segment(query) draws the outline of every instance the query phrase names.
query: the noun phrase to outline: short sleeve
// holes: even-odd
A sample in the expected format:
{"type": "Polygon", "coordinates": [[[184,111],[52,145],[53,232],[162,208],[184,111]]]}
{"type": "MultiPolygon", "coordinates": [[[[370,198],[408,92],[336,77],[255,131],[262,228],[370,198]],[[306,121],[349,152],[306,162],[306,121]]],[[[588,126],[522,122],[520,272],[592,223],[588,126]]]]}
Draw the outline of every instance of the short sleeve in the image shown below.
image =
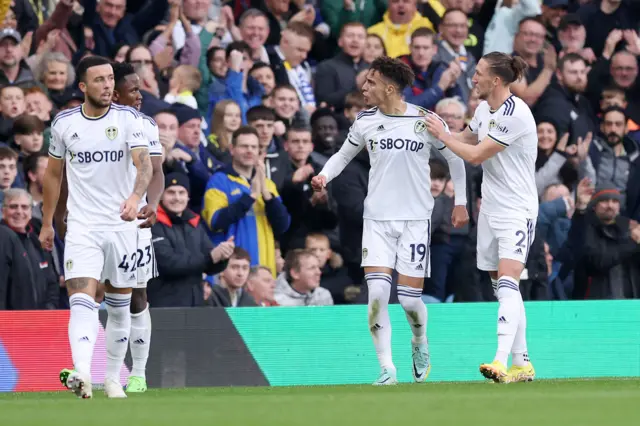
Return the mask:
{"type": "Polygon", "coordinates": [[[488,126],[489,128],[489,132],[487,136],[497,143],[507,148],[514,141],[520,137],[522,132],[525,128],[518,117],[513,115],[503,115],[503,116],[491,119],[488,126]]]}
{"type": "Polygon", "coordinates": [[[479,121],[478,116],[479,108],[476,108],[475,112],[473,117],[468,125],[468,127],[472,133],[477,135],[478,134],[479,126],[479,121]]]}
{"type": "MultiPolygon", "coordinates": [[[[431,139],[430,141],[435,148],[440,151],[447,147],[439,140],[433,137],[430,133],[426,132],[424,133],[431,139]]],[[[429,112],[429,113],[441,121],[444,127],[444,129],[447,134],[451,134],[450,130],[446,122],[440,117],[436,114],[430,111],[429,112]]]]}
{"type": "Polygon", "coordinates": [[[127,125],[126,142],[130,150],[142,148],[149,148],[149,142],[145,136],[143,120],[140,116],[127,115],[127,125]]]}
{"type": "Polygon", "coordinates": [[[63,159],[67,150],[60,132],[59,126],[54,125],[51,129],[51,134],[49,146],[49,155],[54,158],[59,159],[63,159]]]}
{"type": "Polygon", "coordinates": [[[347,140],[344,142],[350,144],[356,148],[360,148],[365,142],[364,138],[359,130],[357,120],[351,125],[347,136],[347,140]]]}
{"type": "Polygon", "coordinates": [[[149,145],[149,152],[150,156],[162,156],[162,147],[159,141],[159,130],[158,126],[151,122],[147,122],[146,125],[147,132],[147,137],[149,145]]]}

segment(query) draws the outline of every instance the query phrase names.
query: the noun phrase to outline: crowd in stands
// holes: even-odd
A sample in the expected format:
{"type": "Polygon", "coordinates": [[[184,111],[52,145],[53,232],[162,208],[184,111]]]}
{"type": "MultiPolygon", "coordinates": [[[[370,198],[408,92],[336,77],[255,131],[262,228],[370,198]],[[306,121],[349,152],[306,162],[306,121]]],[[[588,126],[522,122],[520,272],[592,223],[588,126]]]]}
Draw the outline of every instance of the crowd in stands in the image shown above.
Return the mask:
{"type": "MultiPolygon", "coordinates": [[[[367,303],[367,290],[360,265],[363,205],[371,166],[364,148],[324,192],[314,193],[309,182],[341,145],[358,113],[366,108],[360,91],[370,62],[382,55],[397,57],[412,67],[417,78],[405,92],[405,100],[437,112],[454,132],[463,130],[479,105],[471,80],[482,53],[497,51],[521,56],[529,64],[525,79],[513,84],[511,91],[529,104],[536,118],[539,143],[535,178],[541,202],[536,234],[520,284],[524,300],[609,299],[640,298],[640,86],[638,78],[640,2],[626,0],[15,0],[0,8],[0,130],[0,310],[68,308],[62,265],[64,242],[58,238],[52,252],[44,251],[39,244],[43,181],[52,119],[61,111],[79,105],[85,99],[77,84],[73,66],[89,54],[132,63],[141,83],[142,112],[156,120],[163,149],[166,187],[152,232],[159,274],[147,287],[151,307],[234,306],[293,306],[367,303]]],[[[431,276],[426,279],[422,298],[426,303],[495,301],[488,275],[476,269],[476,220],[481,203],[482,166],[467,165],[469,225],[455,230],[450,223],[454,196],[446,161],[435,150],[430,161],[435,206],[432,217],[431,276]]]]}

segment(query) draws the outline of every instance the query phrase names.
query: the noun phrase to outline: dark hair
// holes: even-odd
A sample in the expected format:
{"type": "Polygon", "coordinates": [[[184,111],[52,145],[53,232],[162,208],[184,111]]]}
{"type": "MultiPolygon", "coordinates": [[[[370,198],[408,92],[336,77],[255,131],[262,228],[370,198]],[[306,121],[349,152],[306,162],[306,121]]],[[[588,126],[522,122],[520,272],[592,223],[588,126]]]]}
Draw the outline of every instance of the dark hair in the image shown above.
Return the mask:
{"type": "Polygon", "coordinates": [[[175,112],[173,110],[169,109],[161,109],[153,114],[153,117],[155,117],[160,114],[168,114],[173,116],[177,118],[177,116],[175,112]]]}
{"type": "Polygon", "coordinates": [[[539,16],[529,16],[520,20],[518,24],[518,30],[519,32],[523,24],[527,23],[528,22],[534,22],[544,27],[544,24],[539,16]]]}
{"type": "Polygon", "coordinates": [[[414,83],[415,76],[410,66],[399,60],[386,56],[382,56],[375,59],[371,65],[370,69],[376,71],[396,85],[400,92],[414,83]]]}
{"type": "Polygon", "coordinates": [[[26,157],[23,161],[23,165],[25,181],[28,184],[30,181],[29,177],[29,173],[35,173],[37,169],[39,160],[41,158],[48,158],[48,154],[43,152],[36,152],[26,157]]]}
{"type": "Polygon", "coordinates": [[[15,88],[21,90],[23,93],[24,95],[24,89],[21,88],[21,87],[14,84],[5,84],[7,85],[0,86],[0,96],[1,96],[4,90],[10,88],[15,88]]]}
{"type": "Polygon", "coordinates": [[[626,111],[622,108],[616,105],[607,108],[602,111],[602,119],[604,120],[607,114],[611,113],[612,112],[617,112],[623,115],[624,117],[625,124],[627,123],[628,117],[626,111]]]}
{"type": "Polygon", "coordinates": [[[227,45],[225,52],[228,59],[230,55],[230,54],[233,50],[237,50],[244,54],[252,55],[251,54],[251,49],[249,45],[244,41],[235,41],[227,45]]]}
{"type": "Polygon", "coordinates": [[[284,271],[288,282],[291,282],[292,278],[290,271],[292,270],[299,271],[301,264],[300,260],[304,257],[315,257],[315,254],[311,250],[303,249],[295,249],[290,251],[286,254],[285,261],[284,271]]]}
{"type": "Polygon", "coordinates": [[[447,166],[441,161],[437,159],[433,159],[429,161],[430,175],[431,179],[442,179],[446,180],[449,176],[449,171],[447,166]]]}
{"type": "Polygon", "coordinates": [[[442,16],[440,21],[439,26],[443,25],[444,21],[445,21],[447,16],[452,13],[457,12],[462,13],[466,18],[468,15],[462,9],[458,8],[449,8],[451,9],[447,9],[442,16]]]}
{"type": "Polygon", "coordinates": [[[481,57],[489,64],[489,71],[494,75],[500,77],[505,85],[510,84],[521,79],[525,74],[527,67],[526,63],[520,56],[513,56],[500,52],[492,52],[481,57]]]}
{"type": "Polygon", "coordinates": [[[237,245],[234,249],[230,259],[245,260],[247,260],[250,264],[251,262],[251,257],[249,253],[244,249],[238,246],[237,245]]]}
{"type": "Polygon", "coordinates": [[[421,27],[417,29],[411,34],[411,37],[410,42],[413,43],[415,39],[416,38],[421,37],[425,37],[429,38],[433,41],[435,41],[436,34],[430,29],[425,27],[421,27]]]}
{"type": "Polygon", "coordinates": [[[364,97],[360,91],[355,91],[347,94],[345,98],[345,104],[344,108],[349,109],[354,107],[363,108],[367,106],[365,102],[364,97]]]}
{"type": "Polygon", "coordinates": [[[339,37],[341,37],[344,33],[347,28],[358,27],[359,27],[363,28],[366,33],[366,28],[364,24],[362,22],[356,21],[351,21],[346,23],[345,23],[340,30],[339,37]]]}
{"type": "Polygon", "coordinates": [[[259,141],[259,136],[257,132],[253,127],[247,126],[242,126],[233,132],[232,139],[232,145],[235,146],[238,138],[241,136],[246,135],[254,135],[259,141]]]}
{"type": "Polygon", "coordinates": [[[114,74],[114,80],[116,87],[125,82],[124,81],[127,76],[135,74],[135,71],[133,67],[130,63],[122,62],[124,63],[112,63],[114,74]]]}
{"type": "Polygon", "coordinates": [[[626,93],[625,89],[622,88],[617,85],[618,84],[613,83],[604,87],[602,90],[603,94],[605,91],[612,92],[621,93],[625,95],[626,98],[626,93]]]}
{"type": "Polygon", "coordinates": [[[18,159],[18,153],[9,147],[7,146],[0,146],[0,160],[9,159],[13,159],[17,161],[18,159]]]}
{"type": "Polygon", "coordinates": [[[151,54],[151,52],[148,46],[143,43],[137,43],[139,44],[132,45],[125,55],[125,62],[130,63],[131,63],[131,59],[132,53],[135,50],[139,48],[143,48],[150,52],[151,54]]]}
{"type": "Polygon", "coordinates": [[[260,120],[271,121],[276,122],[276,116],[274,112],[269,108],[263,105],[258,105],[249,109],[246,114],[247,123],[251,123],[260,120]]]}
{"type": "MultiPolygon", "coordinates": [[[[208,49],[206,55],[207,62],[207,66],[209,66],[210,62],[212,61],[214,56],[216,52],[220,51],[224,51],[223,47],[215,46],[208,49]]],[[[226,56],[226,51],[225,53],[225,58],[226,56]]]]}
{"type": "Polygon", "coordinates": [[[279,84],[273,89],[272,94],[274,94],[279,91],[285,89],[295,92],[297,97],[297,92],[296,88],[292,85],[288,83],[282,83],[284,84],[279,84]]]}
{"type": "Polygon", "coordinates": [[[23,114],[15,119],[13,126],[13,133],[19,135],[29,135],[35,132],[41,133],[44,132],[45,126],[43,122],[36,116],[27,114],[23,114]]]}
{"type": "Polygon", "coordinates": [[[311,134],[312,132],[310,128],[302,123],[294,122],[291,127],[288,128],[285,135],[285,140],[289,139],[290,134],[295,133],[301,133],[305,132],[311,134]]]}
{"type": "Polygon", "coordinates": [[[386,46],[383,39],[379,35],[371,33],[368,33],[366,38],[370,38],[370,37],[378,39],[383,49],[383,56],[385,56],[387,55],[387,51],[386,46]]]}
{"type": "Polygon", "coordinates": [[[255,62],[249,71],[249,75],[255,71],[259,69],[266,68],[271,68],[269,64],[262,62],[255,62]]]}
{"type": "Polygon", "coordinates": [[[315,123],[317,121],[321,118],[326,117],[331,117],[335,119],[336,118],[334,112],[329,108],[317,108],[313,113],[310,118],[310,124],[312,127],[315,123]]]}
{"type": "Polygon", "coordinates": [[[561,71],[563,71],[565,63],[583,62],[586,67],[587,63],[586,61],[580,54],[574,53],[568,53],[561,58],[560,58],[557,65],[557,69],[561,71]]]}
{"type": "Polygon", "coordinates": [[[99,56],[89,56],[82,59],[79,63],[76,68],[76,73],[78,81],[85,82],[86,74],[88,69],[96,66],[107,65],[111,65],[111,61],[105,57],[99,56]]]}

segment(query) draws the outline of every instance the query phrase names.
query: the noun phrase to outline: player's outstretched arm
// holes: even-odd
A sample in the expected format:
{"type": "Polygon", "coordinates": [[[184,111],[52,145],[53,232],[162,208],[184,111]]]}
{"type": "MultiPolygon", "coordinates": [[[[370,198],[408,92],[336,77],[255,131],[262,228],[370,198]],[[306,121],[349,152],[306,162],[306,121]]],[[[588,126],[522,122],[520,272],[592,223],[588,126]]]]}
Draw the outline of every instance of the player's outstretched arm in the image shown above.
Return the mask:
{"type": "Polygon", "coordinates": [[[53,227],[53,219],[59,199],[63,172],[64,162],[64,158],[57,158],[50,156],[45,174],[43,186],[43,220],[42,229],[40,235],[40,240],[44,249],[49,250],[53,250],[53,241],[55,233],[53,227]]]}
{"type": "Polygon", "coordinates": [[[338,152],[336,153],[329,159],[320,173],[312,179],[312,186],[315,191],[319,191],[342,172],[352,159],[362,150],[365,145],[364,139],[355,136],[351,130],[349,135],[338,152]]]}

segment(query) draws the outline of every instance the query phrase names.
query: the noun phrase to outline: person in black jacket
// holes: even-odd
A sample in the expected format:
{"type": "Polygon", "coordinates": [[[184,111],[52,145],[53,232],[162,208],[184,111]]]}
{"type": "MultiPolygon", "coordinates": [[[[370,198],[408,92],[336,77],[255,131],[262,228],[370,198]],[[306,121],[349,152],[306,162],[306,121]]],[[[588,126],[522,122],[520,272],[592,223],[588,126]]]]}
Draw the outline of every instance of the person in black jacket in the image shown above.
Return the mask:
{"type": "Polygon", "coordinates": [[[225,269],[227,260],[231,255],[235,246],[232,238],[214,248],[201,221],[200,216],[187,209],[189,198],[189,181],[187,176],[177,173],[166,175],[165,191],[157,213],[157,222],[152,229],[154,249],[158,268],[159,276],[150,282],[147,289],[149,304],[153,307],[185,307],[204,306],[204,300],[202,284],[204,274],[215,274],[225,269]]]}
{"type": "Polygon", "coordinates": [[[0,262],[6,263],[8,267],[2,266],[3,273],[0,277],[0,309],[21,310],[56,309],[59,301],[59,280],[54,268],[54,262],[50,253],[43,250],[39,241],[38,236],[30,223],[31,219],[32,201],[31,197],[25,190],[14,188],[6,191],[2,210],[3,220],[0,224],[3,230],[1,239],[8,238],[0,246],[0,262]]]}

